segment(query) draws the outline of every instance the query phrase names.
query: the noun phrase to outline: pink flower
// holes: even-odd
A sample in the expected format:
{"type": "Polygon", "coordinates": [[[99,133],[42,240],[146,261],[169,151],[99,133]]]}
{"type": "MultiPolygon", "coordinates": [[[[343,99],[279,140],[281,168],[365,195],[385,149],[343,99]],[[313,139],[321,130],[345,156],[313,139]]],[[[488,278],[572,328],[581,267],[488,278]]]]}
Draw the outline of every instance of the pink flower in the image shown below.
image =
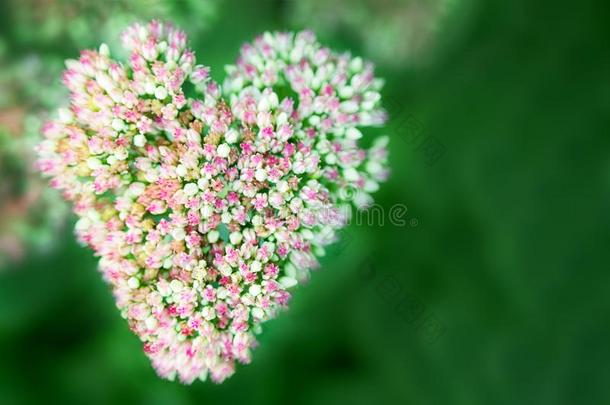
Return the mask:
{"type": "Polygon", "coordinates": [[[345,225],[336,208],[351,201],[338,191],[350,186],[364,193],[387,177],[385,140],[376,141],[368,151],[358,147],[359,128],[380,123],[373,118],[383,113],[378,104],[381,82],[374,77],[372,65],[321,47],[311,32],[265,34],[244,47],[236,65],[228,67],[229,76],[222,88],[210,78],[209,68],[196,64],[195,54],[186,48],[186,34],[170,25],[154,21],[146,25],[131,25],[122,36],[124,46],[132,52],[127,66],[112,60],[107,51],[84,51],[79,60],[71,62],[63,80],[71,92],[72,120],[51,122],[44,127],[45,140],[40,147],[38,167],[74,204],[79,220],[76,234],[100,256],[100,270],[113,288],[118,305],[139,337],[159,376],[187,383],[210,376],[217,383],[234,373],[236,361],[247,364],[256,341],[254,331],[289,303],[289,289],[306,279],[309,271],[319,265],[313,252],[335,239],[336,231],[345,225]],[[201,92],[195,99],[186,96],[182,88],[188,80],[201,92]],[[298,94],[295,100],[278,94],[298,94]]]}

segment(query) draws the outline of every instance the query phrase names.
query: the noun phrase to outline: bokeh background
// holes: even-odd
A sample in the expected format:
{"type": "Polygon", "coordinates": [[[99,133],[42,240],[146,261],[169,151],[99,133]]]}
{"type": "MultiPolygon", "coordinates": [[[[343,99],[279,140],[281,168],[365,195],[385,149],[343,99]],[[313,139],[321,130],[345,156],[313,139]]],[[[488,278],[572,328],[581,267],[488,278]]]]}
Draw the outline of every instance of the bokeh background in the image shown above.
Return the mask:
{"type": "Polygon", "coordinates": [[[0,243],[5,252],[0,272],[0,404],[74,403],[217,404],[610,404],[610,210],[610,27],[604,4],[566,2],[447,0],[320,1],[148,0],[131,1],[3,0],[0,6],[0,243]],[[128,21],[153,17],[170,18],[185,27],[200,60],[212,67],[212,76],[222,80],[224,64],[234,60],[240,45],[264,30],[314,28],[322,41],[337,49],[347,49],[372,59],[387,82],[383,95],[392,118],[384,131],[390,135],[392,177],[376,196],[382,215],[350,226],[306,286],[295,293],[290,310],[267,324],[251,363],[221,385],[198,382],[189,387],[157,379],[137,340],[122,319],[89,251],[77,245],[71,231],[73,220],[58,201],[39,190],[38,177],[28,169],[30,144],[37,139],[37,124],[65,97],[58,82],[63,59],[77,56],[78,49],[112,41],[128,21]]]}

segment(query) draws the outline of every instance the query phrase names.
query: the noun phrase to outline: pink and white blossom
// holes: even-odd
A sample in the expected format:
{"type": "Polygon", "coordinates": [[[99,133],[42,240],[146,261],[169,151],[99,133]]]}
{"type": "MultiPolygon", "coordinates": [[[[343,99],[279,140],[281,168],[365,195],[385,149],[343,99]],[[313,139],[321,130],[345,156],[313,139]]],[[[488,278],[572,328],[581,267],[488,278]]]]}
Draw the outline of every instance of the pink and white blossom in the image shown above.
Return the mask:
{"type": "Polygon", "coordinates": [[[381,81],[374,76],[372,65],[347,54],[339,55],[318,44],[312,32],[265,34],[243,48],[236,65],[227,67],[230,76],[222,87],[211,79],[209,68],[196,64],[195,54],[187,48],[186,33],[168,24],[154,21],[146,25],[134,24],[121,37],[131,55],[127,64],[112,60],[108,47],[83,52],[78,60],[68,61],[63,81],[71,93],[70,108],[44,128],[45,140],[38,146],[38,167],[75,207],[77,237],[100,257],[100,271],[112,287],[120,311],[144,345],[144,350],[160,376],[189,383],[198,378],[220,382],[235,372],[235,362],[248,363],[262,324],[290,302],[290,289],[307,278],[310,270],[318,266],[315,252],[336,239],[336,232],[347,223],[344,206],[352,202],[348,189],[368,196],[387,176],[385,139],[377,140],[369,151],[358,147],[362,127],[382,124],[386,114],[379,107],[381,81]],[[199,91],[195,99],[185,94],[186,84],[199,91]]]}

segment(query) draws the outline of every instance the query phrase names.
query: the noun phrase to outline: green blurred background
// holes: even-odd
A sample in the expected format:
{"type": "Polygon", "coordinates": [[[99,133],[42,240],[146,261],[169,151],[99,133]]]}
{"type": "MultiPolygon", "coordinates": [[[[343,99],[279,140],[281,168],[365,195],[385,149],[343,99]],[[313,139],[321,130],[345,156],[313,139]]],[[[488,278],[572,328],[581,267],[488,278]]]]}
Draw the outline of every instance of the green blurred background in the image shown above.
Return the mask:
{"type": "MultiPolygon", "coordinates": [[[[332,248],[307,287],[295,292],[290,310],[266,325],[252,361],[221,385],[199,382],[187,387],[159,379],[117,310],[90,251],[76,244],[69,225],[55,233],[56,247],[44,254],[34,253],[0,273],[0,404],[42,403],[251,404],[610,404],[610,271],[610,204],[610,28],[606,7],[585,2],[470,1],[441,21],[433,51],[398,64],[379,61],[378,73],[388,81],[383,93],[392,118],[385,132],[390,135],[392,177],[376,196],[386,218],[385,223],[351,225],[340,244],[332,248]],[[403,226],[389,223],[390,208],[401,203],[408,208],[403,226]]],[[[188,1],[175,0],[165,16],[173,14],[191,36],[191,45],[216,79],[223,78],[223,65],[234,60],[240,45],[264,30],[297,29],[318,23],[290,13],[297,1],[222,1],[204,17],[183,12],[188,1]]],[[[58,60],[76,56],[80,38],[87,46],[112,39],[61,33],[62,23],[44,29],[44,8],[53,1],[2,1],[0,22],[5,64],[31,53],[58,60]],[[39,13],[33,23],[18,13],[21,6],[39,13]]],[[[323,30],[320,40],[335,47],[371,56],[352,30],[323,30]]],[[[99,27],[115,2],[79,3],[87,17],[81,28],[99,27]]],[[[133,14],[154,12],[153,8],[132,9],[133,14]]]]}

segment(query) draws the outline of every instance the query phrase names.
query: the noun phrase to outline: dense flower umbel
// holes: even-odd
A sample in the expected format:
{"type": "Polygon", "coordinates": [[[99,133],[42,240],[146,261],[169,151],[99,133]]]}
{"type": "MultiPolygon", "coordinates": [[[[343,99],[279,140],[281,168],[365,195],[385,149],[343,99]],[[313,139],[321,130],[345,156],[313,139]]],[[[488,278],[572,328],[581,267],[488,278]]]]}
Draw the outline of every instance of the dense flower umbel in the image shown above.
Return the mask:
{"type": "Polygon", "coordinates": [[[51,185],[62,190],[80,218],[76,226],[79,239],[92,247],[100,258],[100,270],[113,288],[117,303],[160,376],[188,383],[208,375],[219,383],[234,372],[235,360],[247,364],[261,322],[274,317],[290,300],[288,289],[307,279],[309,270],[317,266],[316,254],[323,254],[323,246],[334,241],[336,230],[347,223],[346,205],[354,194],[354,202],[365,206],[380,182],[387,177],[385,139],[376,140],[368,151],[356,145],[361,133],[356,127],[382,123],[384,113],[378,108],[380,81],[374,78],[371,66],[358,58],[335,54],[317,44],[312,33],[266,34],[243,48],[238,64],[227,68],[230,74],[224,89],[209,78],[209,69],[196,63],[194,53],[186,48],[186,34],[172,26],[154,21],[147,25],[132,25],[122,38],[131,55],[128,68],[110,59],[108,47],[83,52],[78,61],[68,61],[63,83],[71,90],[71,109],[60,111],[60,119],[44,126],[45,141],[39,146],[39,169],[52,178],[51,185]]]}

